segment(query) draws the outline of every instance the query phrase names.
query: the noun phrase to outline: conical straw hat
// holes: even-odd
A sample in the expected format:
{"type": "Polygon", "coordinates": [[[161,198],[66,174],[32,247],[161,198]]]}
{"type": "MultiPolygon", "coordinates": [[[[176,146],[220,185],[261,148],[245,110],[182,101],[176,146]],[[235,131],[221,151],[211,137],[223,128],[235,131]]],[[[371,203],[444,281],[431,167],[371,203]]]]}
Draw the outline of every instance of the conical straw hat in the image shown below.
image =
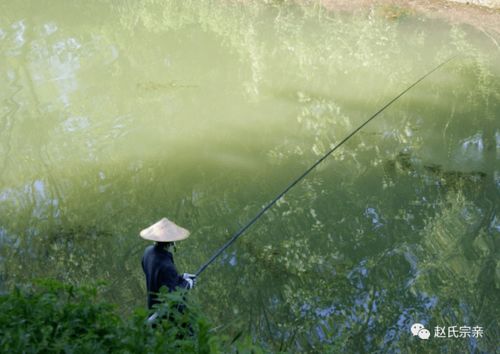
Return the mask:
{"type": "Polygon", "coordinates": [[[162,218],[161,220],[140,232],[140,236],[144,239],[149,240],[160,242],[171,242],[183,240],[189,236],[190,232],[174,223],[166,218],[162,218]]]}

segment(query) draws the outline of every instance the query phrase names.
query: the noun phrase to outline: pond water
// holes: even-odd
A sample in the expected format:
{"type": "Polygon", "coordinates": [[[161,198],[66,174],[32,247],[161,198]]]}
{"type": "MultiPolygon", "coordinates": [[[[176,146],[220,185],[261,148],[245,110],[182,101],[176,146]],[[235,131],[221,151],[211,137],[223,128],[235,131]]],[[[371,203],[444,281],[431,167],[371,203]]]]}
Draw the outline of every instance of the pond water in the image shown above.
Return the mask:
{"type": "Polygon", "coordinates": [[[165,216],[192,231],[192,236],[179,245],[175,257],[179,272],[194,272],[236,231],[316,159],[423,74],[453,55],[460,55],[408,92],[302,181],[201,275],[193,297],[221,333],[233,336],[242,331],[271,350],[305,351],[342,350],[349,352],[498,351],[500,303],[500,39],[473,28],[436,21],[396,7],[375,7],[354,13],[327,12],[315,5],[264,4],[203,1],[151,1],[139,2],[12,2],[3,5],[0,23],[0,289],[42,276],[74,283],[108,282],[103,295],[117,303],[125,313],[145,304],[146,296],[140,260],[147,243],[138,237],[138,231],[165,216]],[[420,340],[410,334],[410,326],[419,321],[434,334],[435,326],[481,326],[484,337],[420,340]]]}

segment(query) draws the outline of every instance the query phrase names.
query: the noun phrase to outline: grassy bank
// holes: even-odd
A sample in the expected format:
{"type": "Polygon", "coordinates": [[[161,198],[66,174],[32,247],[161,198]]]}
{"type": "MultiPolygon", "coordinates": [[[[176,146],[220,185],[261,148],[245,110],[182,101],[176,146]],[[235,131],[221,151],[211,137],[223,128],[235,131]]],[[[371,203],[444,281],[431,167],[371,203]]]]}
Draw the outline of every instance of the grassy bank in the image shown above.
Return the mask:
{"type": "Polygon", "coordinates": [[[259,353],[264,351],[241,338],[225,338],[213,333],[210,325],[197,308],[182,300],[182,293],[162,294],[166,302],[156,309],[166,319],[157,321],[153,326],[145,321],[149,314],[146,309],[138,308],[127,318],[120,316],[115,305],[99,300],[97,287],[75,287],[51,280],[44,280],[32,285],[17,287],[10,292],[0,296],[0,352],[5,353],[182,353],[252,352],[259,353]],[[177,311],[179,303],[186,308],[181,312],[177,311]]]}

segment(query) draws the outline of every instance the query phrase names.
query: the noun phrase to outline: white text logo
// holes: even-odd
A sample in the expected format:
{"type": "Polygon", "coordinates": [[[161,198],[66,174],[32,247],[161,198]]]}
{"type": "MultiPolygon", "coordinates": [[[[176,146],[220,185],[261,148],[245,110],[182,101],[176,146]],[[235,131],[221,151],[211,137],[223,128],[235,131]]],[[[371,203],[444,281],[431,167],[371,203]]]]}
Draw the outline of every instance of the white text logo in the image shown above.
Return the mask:
{"type": "MultiPolygon", "coordinates": [[[[480,326],[447,326],[449,327],[441,326],[435,326],[434,329],[434,338],[482,338],[484,334],[484,329],[480,326]]],[[[429,330],[425,328],[423,324],[419,323],[414,323],[411,327],[411,332],[413,336],[417,336],[421,339],[428,340],[431,334],[429,330]]]]}

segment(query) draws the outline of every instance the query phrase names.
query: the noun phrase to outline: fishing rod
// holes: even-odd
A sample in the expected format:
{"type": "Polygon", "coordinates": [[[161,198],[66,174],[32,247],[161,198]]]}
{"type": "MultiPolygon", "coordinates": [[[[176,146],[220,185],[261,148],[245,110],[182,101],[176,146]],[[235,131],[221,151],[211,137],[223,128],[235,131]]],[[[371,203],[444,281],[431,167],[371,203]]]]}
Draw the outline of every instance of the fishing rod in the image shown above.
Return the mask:
{"type": "Polygon", "coordinates": [[[455,58],[457,56],[453,56],[432,69],[408,87],[387,103],[348,135],[335,146],[328,151],[304,172],[290,183],[287,187],[265,206],[245,225],[236,232],[233,235],[219,250],[217,250],[209,260],[199,268],[195,275],[197,277],[212,263],[232,244],[248,229],[281,198],[291,189],[297,184],[330,155],[345,143],[353,136],[371,121],[391,105],[402,96],[427,77],[440,68],[455,58]]]}

